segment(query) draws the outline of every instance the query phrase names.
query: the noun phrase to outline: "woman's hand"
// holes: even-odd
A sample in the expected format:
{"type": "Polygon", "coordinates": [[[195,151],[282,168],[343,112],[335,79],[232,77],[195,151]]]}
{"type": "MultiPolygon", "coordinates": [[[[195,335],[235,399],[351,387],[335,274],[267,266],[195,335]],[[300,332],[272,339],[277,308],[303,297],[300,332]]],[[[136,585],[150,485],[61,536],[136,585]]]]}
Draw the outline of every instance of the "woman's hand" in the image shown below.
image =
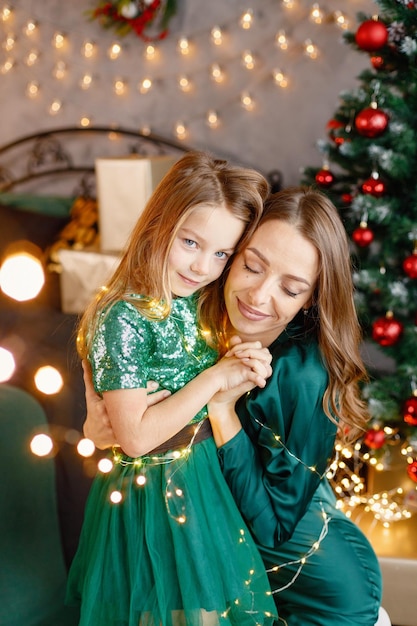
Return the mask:
{"type": "MultiPolygon", "coordinates": [[[[92,378],[91,368],[87,360],[82,361],[84,384],[85,382],[85,395],[87,414],[83,427],[84,436],[92,440],[98,449],[105,449],[118,444],[115,437],[107,411],[104,399],[95,391],[92,378]]],[[[154,391],[158,388],[158,383],[152,381],[147,384],[147,401],[149,407],[163,400],[171,394],[168,390],[154,391]]]]}

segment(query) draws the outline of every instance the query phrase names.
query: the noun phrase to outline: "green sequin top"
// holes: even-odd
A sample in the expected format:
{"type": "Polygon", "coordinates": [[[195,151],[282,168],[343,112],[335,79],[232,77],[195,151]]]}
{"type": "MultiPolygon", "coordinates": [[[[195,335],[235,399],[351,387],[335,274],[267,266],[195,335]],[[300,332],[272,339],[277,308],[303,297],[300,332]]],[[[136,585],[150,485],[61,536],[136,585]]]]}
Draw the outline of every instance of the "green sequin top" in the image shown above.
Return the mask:
{"type": "MultiPolygon", "coordinates": [[[[217,352],[208,346],[197,324],[197,301],[195,295],[173,300],[171,314],[163,320],[150,320],[140,313],[134,305],[123,300],[116,302],[109,311],[102,314],[93,342],[90,357],[95,388],[100,393],[112,390],[145,387],[148,381],[155,381],[159,383],[159,389],[167,389],[173,393],[180,389],[202,371],[215,363],[217,359],[217,352]]],[[[192,422],[198,421],[207,416],[206,406],[193,418],[192,422]]]]}

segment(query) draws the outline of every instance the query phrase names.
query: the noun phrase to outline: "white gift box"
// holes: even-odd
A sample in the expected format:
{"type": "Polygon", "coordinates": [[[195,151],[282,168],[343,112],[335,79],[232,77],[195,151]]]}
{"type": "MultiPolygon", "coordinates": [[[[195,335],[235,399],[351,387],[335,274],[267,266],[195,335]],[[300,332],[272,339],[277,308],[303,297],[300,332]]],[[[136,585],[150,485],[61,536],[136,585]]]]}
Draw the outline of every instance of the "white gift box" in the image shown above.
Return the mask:
{"type": "Polygon", "coordinates": [[[96,293],[104,286],[115,270],[120,259],[117,255],[106,254],[90,251],[81,251],[65,249],[61,249],[58,253],[59,259],[62,269],[60,278],[61,306],[63,312],[73,314],[82,314],[96,293]]]}
{"type": "Polygon", "coordinates": [[[170,156],[162,155],[149,158],[136,156],[125,158],[102,158],[96,159],[95,165],[97,184],[97,194],[99,215],[100,247],[103,252],[121,251],[124,247],[135,223],[143,210],[154,189],[173,164],[178,160],[178,156],[170,156]]]}

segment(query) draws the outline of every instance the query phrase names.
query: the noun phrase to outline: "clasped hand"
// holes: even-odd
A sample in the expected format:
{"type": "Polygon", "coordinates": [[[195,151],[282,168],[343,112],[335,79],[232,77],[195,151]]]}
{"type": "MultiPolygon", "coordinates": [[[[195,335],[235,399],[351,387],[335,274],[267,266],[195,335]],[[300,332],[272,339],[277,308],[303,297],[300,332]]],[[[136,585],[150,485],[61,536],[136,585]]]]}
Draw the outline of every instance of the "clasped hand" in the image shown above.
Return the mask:
{"type": "MultiPolygon", "coordinates": [[[[224,384],[214,396],[216,402],[234,402],[241,395],[257,386],[264,387],[267,379],[272,373],[270,362],[272,358],[267,348],[262,348],[261,342],[242,342],[238,336],[231,338],[229,351],[225,355],[214,367],[225,368],[224,384]]],[[[85,388],[87,414],[83,429],[85,437],[91,439],[99,449],[104,449],[117,444],[104,401],[100,395],[95,392],[92,379],[91,368],[86,360],[82,363],[85,388]]],[[[147,394],[148,407],[156,404],[167,398],[171,393],[166,390],[156,391],[158,386],[156,382],[150,381],[147,386],[148,396],[147,394]]]]}

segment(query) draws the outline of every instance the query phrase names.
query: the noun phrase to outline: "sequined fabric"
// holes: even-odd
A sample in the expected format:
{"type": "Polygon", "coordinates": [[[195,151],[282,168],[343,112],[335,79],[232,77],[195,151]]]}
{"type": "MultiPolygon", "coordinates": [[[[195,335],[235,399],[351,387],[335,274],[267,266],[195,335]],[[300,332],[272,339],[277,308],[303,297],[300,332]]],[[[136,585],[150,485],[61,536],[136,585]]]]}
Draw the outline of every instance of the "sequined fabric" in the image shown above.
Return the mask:
{"type": "MultiPolygon", "coordinates": [[[[178,298],[173,301],[171,314],[165,320],[150,320],[143,316],[134,305],[125,301],[118,301],[108,313],[104,313],[93,343],[91,361],[96,389],[99,393],[115,389],[145,387],[148,381],[157,381],[160,389],[167,389],[173,392],[181,388],[203,370],[214,364],[217,358],[216,352],[208,347],[196,323],[196,300],[194,295],[187,298],[178,298]]],[[[205,408],[191,421],[199,421],[208,414],[205,408]]]]}

